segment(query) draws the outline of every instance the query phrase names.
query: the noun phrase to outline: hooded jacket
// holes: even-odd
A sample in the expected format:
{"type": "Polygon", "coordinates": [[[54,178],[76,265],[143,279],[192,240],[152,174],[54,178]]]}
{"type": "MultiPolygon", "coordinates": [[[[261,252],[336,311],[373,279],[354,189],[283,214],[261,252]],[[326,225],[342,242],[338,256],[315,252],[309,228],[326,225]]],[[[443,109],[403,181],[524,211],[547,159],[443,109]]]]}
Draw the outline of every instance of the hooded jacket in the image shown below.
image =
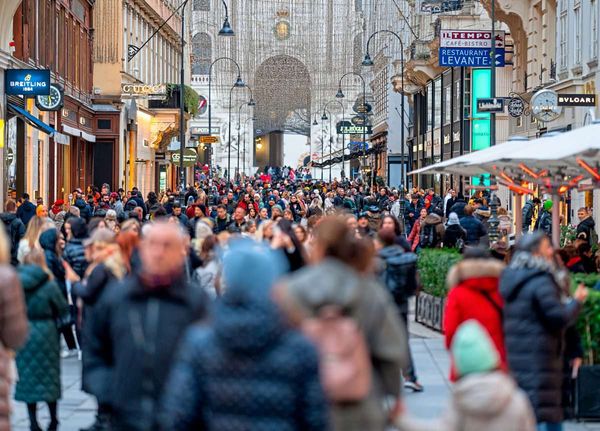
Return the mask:
{"type": "MultiPolygon", "coordinates": [[[[427,226],[433,226],[436,232],[434,238],[434,244],[427,244],[426,247],[431,248],[436,248],[441,246],[444,237],[445,229],[442,217],[432,212],[426,216],[420,227],[420,235],[425,233],[427,230],[427,226]]],[[[422,238],[427,242],[429,238],[422,238]]],[[[423,244],[420,245],[423,246],[423,244]]]]}
{"type": "Polygon", "coordinates": [[[592,246],[596,245],[592,243],[592,232],[595,231],[595,222],[593,217],[589,216],[580,222],[577,227],[577,237],[581,233],[585,233],[587,242],[592,246]]]}
{"type": "Polygon", "coordinates": [[[393,300],[381,285],[373,280],[360,276],[351,268],[337,260],[329,258],[317,265],[308,267],[296,272],[287,282],[287,293],[291,308],[296,310],[305,317],[315,317],[322,305],[336,305],[348,311],[349,316],[355,319],[363,330],[373,363],[373,385],[370,395],[363,401],[345,405],[332,405],[333,430],[349,431],[383,431],[386,426],[386,416],[383,410],[383,400],[385,396],[400,397],[400,370],[408,367],[408,341],[393,300]]]}
{"type": "Polygon", "coordinates": [[[6,231],[11,242],[11,264],[15,267],[18,263],[17,255],[19,243],[25,234],[26,229],[24,224],[21,219],[17,217],[16,213],[0,213],[0,218],[4,224],[6,231]]]}
{"type": "Polygon", "coordinates": [[[71,217],[69,220],[73,237],[65,246],[63,257],[69,264],[81,279],[83,278],[88,265],[88,263],[85,257],[85,253],[83,243],[83,239],[87,237],[87,227],[85,221],[79,217],[71,217]]]}
{"type": "Polygon", "coordinates": [[[36,215],[36,207],[33,203],[28,200],[26,200],[18,207],[16,215],[20,218],[23,224],[27,225],[31,219],[36,215]]]}
{"type": "MultiPolygon", "coordinates": [[[[473,319],[480,323],[488,332],[500,356],[502,367],[506,371],[506,353],[502,323],[503,319],[501,311],[503,306],[503,300],[498,289],[499,278],[506,265],[495,259],[465,259],[452,267],[447,276],[447,284],[449,291],[446,301],[443,317],[443,324],[445,336],[445,346],[449,349],[457,329],[465,321],[473,319]]],[[[456,381],[456,374],[453,368],[451,374],[451,380],[456,381]]]]}
{"type": "Polygon", "coordinates": [[[547,263],[542,259],[525,252],[519,252],[514,257],[509,267],[503,271],[500,280],[500,291],[504,301],[504,331],[508,365],[520,388],[527,393],[534,409],[538,422],[561,422],[563,418],[561,403],[563,334],[565,329],[577,319],[581,306],[576,300],[563,304],[559,286],[556,282],[547,263]]]}
{"type": "Polygon", "coordinates": [[[188,331],[168,382],[161,415],[162,429],[169,431],[203,430],[212,431],[256,430],[298,431],[326,430],[328,422],[326,400],[319,381],[317,352],[310,342],[296,331],[288,328],[276,306],[269,297],[268,282],[263,288],[251,286],[252,280],[247,287],[242,274],[240,284],[230,281],[222,301],[217,304],[211,329],[195,325],[188,331]]]}
{"type": "Polygon", "coordinates": [[[471,374],[461,379],[455,384],[450,404],[441,418],[434,421],[419,421],[403,416],[396,420],[396,424],[401,431],[526,431],[536,431],[536,424],[529,402],[526,396],[509,376],[501,372],[471,374]]]}
{"type": "Polygon", "coordinates": [[[48,229],[41,234],[39,240],[40,245],[44,252],[46,263],[48,267],[54,276],[54,278],[66,298],[65,271],[62,260],[58,255],[56,250],[58,238],[58,231],[55,229],[48,229]]]}

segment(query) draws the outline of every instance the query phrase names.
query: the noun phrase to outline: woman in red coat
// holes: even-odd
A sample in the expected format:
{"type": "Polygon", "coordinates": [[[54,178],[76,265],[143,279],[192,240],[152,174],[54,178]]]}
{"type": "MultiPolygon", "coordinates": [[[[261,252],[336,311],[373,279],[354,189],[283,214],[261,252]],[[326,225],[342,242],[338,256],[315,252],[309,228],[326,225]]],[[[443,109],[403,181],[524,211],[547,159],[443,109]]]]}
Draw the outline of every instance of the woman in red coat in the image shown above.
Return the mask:
{"type": "Polygon", "coordinates": [[[419,246],[420,240],[420,231],[421,225],[428,214],[427,210],[423,207],[420,211],[419,219],[416,220],[408,237],[408,241],[411,245],[411,249],[413,252],[417,251],[417,247],[419,246]]]}
{"type": "MultiPolygon", "coordinates": [[[[498,289],[498,283],[500,275],[505,266],[503,262],[488,257],[485,252],[481,250],[472,249],[465,252],[465,258],[450,270],[447,277],[447,285],[449,289],[443,317],[446,349],[450,348],[456,329],[465,321],[471,319],[477,320],[489,333],[500,355],[503,370],[507,370],[506,361],[506,352],[504,342],[502,310],[503,306],[503,301],[498,289]]],[[[456,381],[456,374],[452,366],[451,375],[451,380],[456,381]]]]}

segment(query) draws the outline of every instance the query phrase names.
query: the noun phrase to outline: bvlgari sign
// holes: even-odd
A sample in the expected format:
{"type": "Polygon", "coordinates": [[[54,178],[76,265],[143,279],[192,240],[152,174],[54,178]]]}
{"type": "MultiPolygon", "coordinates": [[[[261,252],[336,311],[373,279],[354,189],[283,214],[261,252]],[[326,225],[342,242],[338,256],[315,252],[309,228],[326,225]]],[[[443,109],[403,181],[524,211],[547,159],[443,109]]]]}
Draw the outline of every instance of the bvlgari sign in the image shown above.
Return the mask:
{"type": "Polygon", "coordinates": [[[500,113],[504,111],[504,98],[477,98],[477,112],[482,113],[500,113]]]}
{"type": "Polygon", "coordinates": [[[558,94],[558,106],[585,107],[592,107],[596,106],[596,94],[558,94]]]}
{"type": "Polygon", "coordinates": [[[122,97],[129,98],[147,98],[151,100],[154,99],[164,99],[167,94],[167,89],[166,84],[151,85],[145,84],[122,84],[122,97]]]}

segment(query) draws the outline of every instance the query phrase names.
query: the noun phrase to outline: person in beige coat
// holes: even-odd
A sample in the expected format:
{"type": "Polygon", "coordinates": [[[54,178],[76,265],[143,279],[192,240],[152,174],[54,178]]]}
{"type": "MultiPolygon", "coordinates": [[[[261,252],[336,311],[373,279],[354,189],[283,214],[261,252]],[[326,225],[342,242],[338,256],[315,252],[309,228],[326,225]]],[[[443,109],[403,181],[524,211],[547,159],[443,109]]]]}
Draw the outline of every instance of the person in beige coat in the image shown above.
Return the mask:
{"type": "Polygon", "coordinates": [[[315,317],[323,306],[337,306],[347,311],[349,316],[362,328],[373,366],[371,388],[368,395],[362,401],[343,403],[331,402],[331,430],[336,431],[384,431],[391,415],[384,409],[384,399],[393,398],[400,406],[401,388],[401,370],[408,365],[408,341],[391,296],[376,280],[368,275],[370,258],[364,245],[357,237],[342,219],[335,217],[327,217],[314,229],[315,241],[311,254],[312,265],[298,271],[281,285],[276,294],[293,322],[299,324],[305,319],[315,317]]]}
{"type": "Polygon", "coordinates": [[[25,343],[28,333],[28,324],[23,293],[19,280],[14,270],[10,265],[10,247],[4,229],[0,229],[0,431],[10,431],[10,400],[12,384],[15,377],[14,351],[25,343]]]}
{"type": "Polygon", "coordinates": [[[476,320],[468,320],[460,326],[454,337],[451,350],[459,380],[454,386],[449,406],[441,418],[428,421],[419,421],[402,414],[395,420],[399,431],[536,431],[536,424],[534,414],[526,394],[518,388],[513,379],[505,373],[498,370],[500,366],[500,357],[491,339],[485,329],[476,320]]]}

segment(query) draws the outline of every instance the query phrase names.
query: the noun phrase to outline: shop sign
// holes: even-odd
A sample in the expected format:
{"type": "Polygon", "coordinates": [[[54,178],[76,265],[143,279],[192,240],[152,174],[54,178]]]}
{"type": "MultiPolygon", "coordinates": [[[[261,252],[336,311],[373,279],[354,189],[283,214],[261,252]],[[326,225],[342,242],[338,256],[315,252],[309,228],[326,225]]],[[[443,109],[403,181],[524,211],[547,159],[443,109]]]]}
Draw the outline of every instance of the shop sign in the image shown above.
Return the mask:
{"type": "Polygon", "coordinates": [[[583,107],[596,107],[596,94],[558,94],[558,106],[583,107]]]}
{"type": "Polygon", "coordinates": [[[352,125],[353,124],[359,126],[369,125],[369,123],[368,119],[366,115],[357,115],[351,118],[352,125]]]}
{"type": "Polygon", "coordinates": [[[200,143],[205,144],[212,144],[217,143],[219,142],[219,138],[216,136],[200,136],[200,143]]]}
{"type": "Polygon", "coordinates": [[[209,133],[208,127],[191,127],[190,130],[190,134],[195,136],[208,135],[217,135],[221,132],[219,127],[212,127],[211,129],[211,133],[209,133]]]}
{"type": "Polygon", "coordinates": [[[520,98],[511,98],[508,103],[508,111],[509,115],[515,118],[520,117],[522,116],[525,110],[525,105],[524,101],[520,98]]]}
{"type": "Polygon", "coordinates": [[[196,115],[200,116],[204,115],[207,112],[208,108],[208,102],[206,98],[204,96],[200,95],[199,97],[198,108],[198,114],[196,115]]]}
{"type": "MultiPolygon", "coordinates": [[[[492,66],[492,57],[491,48],[455,48],[439,47],[439,66],[456,67],[488,67],[492,66]]],[[[495,53],[495,67],[505,67],[505,52],[504,48],[496,48],[495,53]]]]}
{"type": "Polygon", "coordinates": [[[372,134],[372,126],[369,125],[365,126],[358,126],[351,123],[347,121],[342,121],[337,123],[337,134],[356,134],[360,135],[365,134],[372,134]]]}
{"type": "Polygon", "coordinates": [[[504,98],[478,98],[477,101],[477,111],[480,112],[496,113],[500,113],[504,111],[504,98]]]}
{"type": "MultiPolygon", "coordinates": [[[[456,30],[441,30],[440,39],[440,47],[457,48],[485,48],[490,49],[492,48],[491,39],[491,31],[479,30],[474,31],[456,30]]],[[[504,31],[495,31],[495,48],[505,49],[505,35],[504,31]]]]}
{"type": "Polygon", "coordinates": [[[361,100],[357,100],[353,106],[353,109],[355,113],[360,114],[367,114],[372,112],[372,107],[373,106],[368,103],[361,103],[362,101],[362,97],[361,100]]]}
{"type": "Polygon", "coordinates": [[[491,88],[491,69],[476,69],[472,71],[471,88],[472,92],[471,97],[472,114],[471,129],[471,150],[474,151],[486,148],[491,145],[491,129],[490,114],[487,112],[479,112],[475,109],[478,99],[490,98],[491,88]]]}
{"type": "Polygon", "coordinates": [[[154,158],[156,162],[161,161],[166,161],[166,153],[156,152],[154,158]]]}
{"type": "Polygon", "coordinates": [[[444,145],[450,144],[450,134],[445,134],[444,137],[443,141],[444,145]]]}
{"type": "Polygon", "coordinates": [[[454,132],[453,135],[453,141],[460,141],[460,132],[454,132]]]}
{"type": "Polygon", "coordinates": [[[145,84],[122,84],[122,97],[129,98],[147,98],[150,100],[162,99],[166,98],[167,92],[167,88],[166,84],[151,85],[145,84]]]}
{"type": "Polygon", "coordinates": [[[7,69],[5,72],[5,93],[8,95],[33,96],[50,94],[50,70],[30,69],[7,69]]]}
{"type": "MultiPolygon", "coordinates": [[[[184,167],[193,167],[197,161],[197,153],[194,149],[186,148],[183,154],[183,163],[184,167]]],[[[170,161],[172,164],[179,165],[180,163],[180,151],[175,151],[170,153],[170,161]]]]}

